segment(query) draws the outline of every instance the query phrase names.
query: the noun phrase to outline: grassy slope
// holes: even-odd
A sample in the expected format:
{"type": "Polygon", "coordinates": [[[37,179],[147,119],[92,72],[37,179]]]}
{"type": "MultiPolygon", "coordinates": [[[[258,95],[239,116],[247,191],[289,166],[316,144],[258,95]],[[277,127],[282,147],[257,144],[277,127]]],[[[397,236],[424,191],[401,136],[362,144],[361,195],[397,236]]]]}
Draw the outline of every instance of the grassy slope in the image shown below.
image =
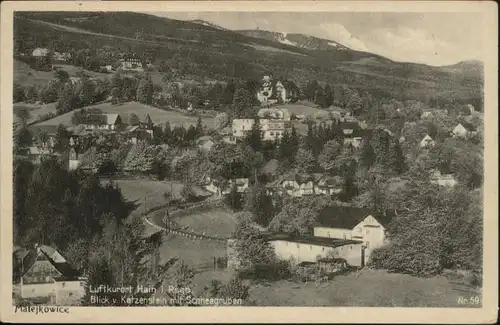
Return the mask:
{"type": "MultiPolygon", "coordinates": [[[[182,184],[177,182],[164,181],[144,180],[113,180],[113,183],[119,186],[125,199],[128,201],[138,204],[136,211],[132,212],[132,216],[138,216],[143,214],[146,209],[150,209],[154,207],[159,206],[165,203],[163,195],[166,192],[170,192],[172,188],[175,197],[179,198],[182,187],[182,184]],[[146,202],[143,198],[147,196],[146,202]]],[[[103,178],[102,183],[106,183],[109,181],[103,178]]]]}
{"type": "Polygon", "coordinates": [[[216,209],[191,215],[181,217],[178,221],[181,227],[187,227],[187,231],[192,231],[198,233],[206,233],[207,235],[229,237],[234,230],[236,225],[236,219],[235,214],[225,209],[222,208],[216,209]]]}
{"type": "MultiPolygon", "coordinates": [[[[188,127],[197,123],[197,117],[183,114],[176,111],[167,111],[135,102],[129,102],[119,105],[113,105],[110,103],[105,103],[87,107],[85,108],[95,108],[100,109],[105,113],[119,113],[123,122],[128,123],[130,115],[133,113],[137,115],[140,119],[144,119],[147,113],[149,114],[153,122],[159,124],[163,124],[168,121],[172,127],[181,125],[188,127]]],[[[71,118],[74,112],[74,111],[56,117],[52,119],[36,124],[37,126],[56,125],[62,124],[67,126],[71,126],[71,118]]],[[[209,128],[214,128],[214,119],[210,118],[203,118],[203,124],[209,128]]]]}
{"type": "Polygon", "coordinates": [[[435,277],[426,279],[413,277],[409,275],[391,274],[381,270],[362,270],[357,278],[356,273],[336,277],[327,283],[317,286],[316,283],[297,283],[286,281],[280,281],[269,286],[259,286],[253,285],[250,291],[250,297],[256,301],[258,305],[273,306],[330,306],[369,307],[373,306],[388,307],[460,307],[457,302],[459,296],[473,296],[478,295],[472,288],[459,284],[452,283],[443,277],[435,277]]]}
{"type": "MultiPolygon", "coordinates": [[[[56,103],[43,104],[39,105],[38,104],[20,103],[15,103],[13,106],[14,113],[17,110],[23,109],[27,109],[30,113],[30,118],[28,119],[28,123],[32,122],[36,120],[37,116],[43,115],[49,113],[56,113],[56,103]]],[[[14,114],[14,120],[18,122],[18,117],[14,114]]]]}

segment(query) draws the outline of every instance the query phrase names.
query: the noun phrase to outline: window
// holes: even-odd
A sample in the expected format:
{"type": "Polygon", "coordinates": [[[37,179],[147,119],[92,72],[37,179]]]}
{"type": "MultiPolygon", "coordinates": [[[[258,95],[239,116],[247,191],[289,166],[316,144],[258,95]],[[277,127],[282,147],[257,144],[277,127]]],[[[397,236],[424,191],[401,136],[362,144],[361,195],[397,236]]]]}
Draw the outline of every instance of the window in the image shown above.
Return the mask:
{"type": "Polygon", "coordinates": [[[69,297],[73,296],[73,292],[69,292],[68,296],[71,296],[69,297]]]}
{"type": "Polygon", "coordinates": [[[310,250],[312,250],[312,245],[310,245],[310,250]]]}
{"type": "Polygon", "coordinates": [[[237,131],[235,130],[233,132],[235,135],[237,131]]]}
{"type": "Polygon", "coordinates": [[[299,244],[296,244],[296,245],[299,250],[299,244]]]}
{"type": "Polygon", "coordinates": [[[349,248],[349,250],[352,250],[352,245],[350,245],[349,248]]]}
{"type": "Polygon", "coordinates": [[[65,282],[62,282],[62,286],[64,289],[65,286],[65,282]]]}
{"type": "Polygon", "coordinates": [[[366,241],[366,247],[369,248],[370,246],[370,242],[368,241],[366,241]]]}
{"type": "Polygon", "coordinates": [[[274,136],[274,132],[270,132],[270,135],[273,136],[274,136]]]}
{"type": "Polygon", "coordinates": [[[330,239],[331,235],[330,237],[330,232],[328,232],[328,236],[330,239]]]}
{"type": "Polygon", "coordinates": [[[368,234],[369,234],[369,229],[365,229],[365,233],[368,234]]]}
{"type": "Polygon", "coordinates": [[[322,247],[322,251],[326,250],[325,249],[325,247],[322,247]]]}

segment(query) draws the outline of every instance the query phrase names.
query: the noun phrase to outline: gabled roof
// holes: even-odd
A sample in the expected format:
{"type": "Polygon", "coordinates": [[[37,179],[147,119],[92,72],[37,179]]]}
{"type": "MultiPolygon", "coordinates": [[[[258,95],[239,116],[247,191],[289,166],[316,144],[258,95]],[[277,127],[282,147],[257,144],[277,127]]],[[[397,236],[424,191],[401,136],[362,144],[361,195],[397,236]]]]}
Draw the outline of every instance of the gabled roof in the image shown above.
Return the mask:
{"type": "Polygon", "coordinates": [[[34,266],[37,261],[47,261],[54,266],[54,268],[62,275],[55,280],[69,279],[73,279],[80,276],[80,272],[75,269],[53,248],[45,245],[42,245],[37,248],[32,249],[24,256],[23,261],[23,276],[34,266]]]}
{"type": "Polygon", "coordinates": [[[462,125],[467,131],[472,132],[476,131],[476,127],[470,123],[466,122],[467,121],[463,121],[459,123],[458,122],[457,126],[462,125]]]}
{"type": "Polygon", "coordinates": [[[394,215],[394,211],[386,211],[385,213],[375,212],[367,208],[348,207],[336,206],[330,206],[325,208],[318,214],[318,226],[333,228],[352,229],[360,222],[370,215],[374,218],[381,224],[385,226],[389,223],[394,215]]]}
{"type": "Polygon", "coordinates": [[[109,125],[114,125],[116,122],[119,116],[119,114],[104,114],[106,117],[106,124],[109,125]]]}
{"type": "Polygon", "coordinates": [[[264,165],[261,169],[261,173],[263,174],[274,175],[276,174],[279,167],[279,161],[275,159],[272,159],[264,165]]]}

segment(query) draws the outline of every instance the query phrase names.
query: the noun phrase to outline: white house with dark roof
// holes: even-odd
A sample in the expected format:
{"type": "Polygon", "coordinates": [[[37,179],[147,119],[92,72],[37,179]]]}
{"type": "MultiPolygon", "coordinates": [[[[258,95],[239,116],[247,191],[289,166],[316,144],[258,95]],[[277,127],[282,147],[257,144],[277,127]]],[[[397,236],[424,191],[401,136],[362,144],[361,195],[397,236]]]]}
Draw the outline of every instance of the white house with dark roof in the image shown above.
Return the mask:
{"type": "Polygon", "coordinates": [[[43,57],[47,56],[50,52],[50,50],[46,48],[35,48],[32,52],[32,56],[35,57],[43,57]]]}
{"type": "Polygon", "coordinates": [[[452,132],[454,137],[463,138],[471,137],[472,136],[476,134],[477,134],[477,130],[472,124],[465,122],[461,122],[456,125],[452,132]]]}
{"type": "Polygon", "coordinates": [[[28,251],[20,257],[21,261],[16,264],[21,269],[15,273],[20,275],[19,284],[21,297],[25,299],[35,299],[46,298],[54,305],[78,305],[81,299],[85,294],[85,288],[84,284],[85,278],[81,276],[80,272],[71,266],[57,250],[49,246],[36,244],[34,248],[28,251]]]}
{"type": "Polygon", "coordinates": [[[95,119],[91,122],[85,122],[81,124],[88,130],[107,130],[111,131],[116,130],[118,126],[122,124],[122,120],[119,114],[113,113],[115,114],[106,114],[94,115],[95,119]]]}
{"type": "Polygon", "coordinates": [[[366,261],[368,261],[371,253],[373,249],[383,246],[387,243],[386,232],[386,228],[392,218],[396,215],[396,211],[375,212],[366,208],[331,206],[323,209],[318,216],[318,224],[314,227],[313,234],[318,237],[348,239],[361,241],[366,249],[365,254],[366,261]]]}
{"type": "Polygon", "coordinates": [[[343,239],[325,238],[313,236],[295,236],[279,233],[264,233],[264,237],[274,249],[275,253],[280,259],[289,261],[295,264],[306,262],[317,262],[319,259],[333,256],[344,259],[350,265],[359,267],[364,265],[363,250],[362,242],[358,240],[343,239]]]}
{"type": "Polygon", "coordinates": [[[427,134],[421,141],[419,145],[422,148],[430,148],[434,146],[435,145],[435,141],[427,134]]]}

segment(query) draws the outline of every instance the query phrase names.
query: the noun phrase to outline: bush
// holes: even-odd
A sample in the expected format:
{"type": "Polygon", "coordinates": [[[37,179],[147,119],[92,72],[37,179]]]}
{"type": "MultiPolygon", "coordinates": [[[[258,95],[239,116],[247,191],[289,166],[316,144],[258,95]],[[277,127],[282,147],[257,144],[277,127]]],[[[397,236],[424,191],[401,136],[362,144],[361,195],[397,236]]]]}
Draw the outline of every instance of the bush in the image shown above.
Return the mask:
{"type": "Polygon", "coordinates": [[[266,264],[255,264],[248,268],[240,270],[237,275],[242,279],[261,280],[276,281],[284,279],[287,279],[291,277],[291,267],[289,261],[277,261],[277,262],[266,264]]]}

